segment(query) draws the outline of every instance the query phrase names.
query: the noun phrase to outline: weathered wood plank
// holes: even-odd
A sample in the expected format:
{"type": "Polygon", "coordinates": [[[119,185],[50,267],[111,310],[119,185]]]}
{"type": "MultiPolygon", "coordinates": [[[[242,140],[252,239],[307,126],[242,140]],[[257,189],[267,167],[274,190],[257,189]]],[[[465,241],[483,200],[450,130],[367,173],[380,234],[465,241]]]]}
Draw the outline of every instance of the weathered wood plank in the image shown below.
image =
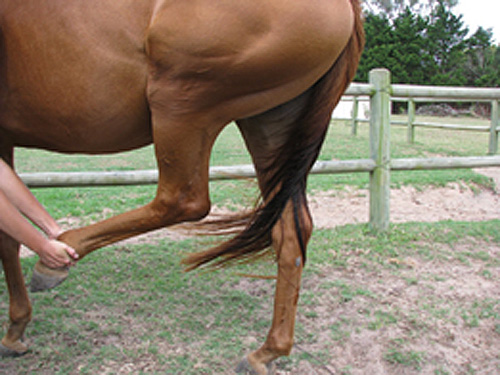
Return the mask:
{"type": "Polygon", "coordinates": [[[375,168],[370,174],[370,225],[372,229],[377,232],[382,232],[387,230],[389,226],[390,182],[390,93],[391,89],[390,74],[388,70],[384,69],[377,69],[370,72],[370,83],[375,87],[375,92],[371,98],[370,147],[371,157],[375,163],[375,168]]]}
{"type": "Polygon", "coordinates": [[[492,155],[496,154],[498,150],[498,145],[499,121],[500,123],[499,116],[499,104],[500,100],[493,100],[491,106],[491,123],[490,130],[489,145],[488,154],[492,155]]]}

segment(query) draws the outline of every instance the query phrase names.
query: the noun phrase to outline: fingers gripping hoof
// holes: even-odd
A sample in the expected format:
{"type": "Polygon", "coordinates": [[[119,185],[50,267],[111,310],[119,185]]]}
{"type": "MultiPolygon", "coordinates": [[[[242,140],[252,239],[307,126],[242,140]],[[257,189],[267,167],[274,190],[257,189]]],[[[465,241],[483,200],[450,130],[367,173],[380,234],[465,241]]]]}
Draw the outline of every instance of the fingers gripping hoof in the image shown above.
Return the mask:
{"type": "Polygon", "coordinates": [[[241,375],[274,375],[276,372],[276,368],[273,362],[269,363],[266,365],[261,365],[261,369],[255,369],[250,363],[246,356],[238,365],[236,369],[236,374],[241,375]]]}
{"type": "Polygon", "coordinates": [[[67,278],[69,274],[69,268],[65,267],[56,269],[49,268],[38,261],[35,266],[33,270],[32,281],[31,279],[30,288],[31,292],[36,292],[48,290],[53,288],[57,286],[63,282],[67,278]]]}
{"type": "Polygon", "coordinates": [[[28,351],[28,347],[24,344],[22,342],[18,341],[10,345],[4,344],[3,339],[0,345],[0,358],[14,357],[18,357],[23,355],[27,353],[28,351]]]}

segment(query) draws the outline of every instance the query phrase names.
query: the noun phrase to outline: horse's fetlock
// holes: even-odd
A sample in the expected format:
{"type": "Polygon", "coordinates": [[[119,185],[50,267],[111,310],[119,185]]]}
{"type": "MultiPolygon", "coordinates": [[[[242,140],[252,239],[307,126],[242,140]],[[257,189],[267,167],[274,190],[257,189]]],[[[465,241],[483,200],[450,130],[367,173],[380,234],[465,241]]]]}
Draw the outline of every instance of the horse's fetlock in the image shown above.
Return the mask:
{"type": "Polygon", "coordinates": [[[275,358],[282,356],[288,356],[292,349],[294,341],[292,337],[269,337],[269,349],[273,354],[275,358]]]}
{"type": "Polygon", "coordinates": [[[17,308],[13,306],[10,308],[10,312],[9,312],[11,323],[17,325],[26,325],[31,321],[32,317],[32,309],[31,305],[27,305],[29,306],[25,306],[22,308],[17,308]]]}

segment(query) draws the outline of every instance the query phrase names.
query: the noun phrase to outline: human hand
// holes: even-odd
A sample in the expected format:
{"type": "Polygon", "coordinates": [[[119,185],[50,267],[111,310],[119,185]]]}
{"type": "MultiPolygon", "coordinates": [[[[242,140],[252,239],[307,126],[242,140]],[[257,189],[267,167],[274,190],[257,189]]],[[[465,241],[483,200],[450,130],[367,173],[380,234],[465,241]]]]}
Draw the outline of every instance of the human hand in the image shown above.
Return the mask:
{"type": "Polygon", "coordinates": [[[64,267],[71,266],[75,265],[79,257],[77,253],[73,248],[66,244],[60,241],[56,240],[47,240],[46,246],[44,246],[42,251],[38,254],[42,263],[43,263],[50,268],[59,268],[64,267]]]}

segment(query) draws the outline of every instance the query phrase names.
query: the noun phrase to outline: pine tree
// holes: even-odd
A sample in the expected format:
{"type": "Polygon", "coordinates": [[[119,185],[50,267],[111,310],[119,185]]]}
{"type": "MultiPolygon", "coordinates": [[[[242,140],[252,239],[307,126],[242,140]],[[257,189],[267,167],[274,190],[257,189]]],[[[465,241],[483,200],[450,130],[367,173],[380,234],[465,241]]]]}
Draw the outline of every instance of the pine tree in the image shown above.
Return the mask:
{"type": "Polygon", "coordinates": [[[392,30],[389,21],[385,16],[372,14],[366,14],[365,23],[366,42],[365,47],[358,69],[356,79],[358,81],[367,81],[371,69],[384,67],[392,71],[391,67],[390,58],[392,46],[392,30]]]}
{"type": "Polygon", "coordinates": [[[405,12],[402,13],[392,22],[383,15],[367,14],[365,22],[365,28],[367,39],[364,52],[358,70],[357,81],[366,81],[370,70],[381,67],[389,69],[392,74],[392,80],[396,83],[423,83],[425,79],[423,72],[422,54],[424,50],[425,41],[424,34],[426,27],[426,21],[421,16],[413,14],[408,7],[405,12]]]}
{"type": "Polygon", "coordinates": [[[423,68],[426,65],[424,52],[426,43],[425,38],[425,31],[428,23],[419,15],[415,15],[408,7],[406,10],[397,17],[393,23],[393,55],[395,62],[392,68],[393,75],[395,83],[410,83],[421,84],[425,83],[425,76],[423,68]]]}
{"type": "Polygon", "coordinates": [[[467,26],[465,27],[461,16],[455,16],[441,1],[439,5],[430,16],[430,21],[427,28],[426,37],[427,52],[430,57],[428,60],[428,65],[424,67],[427,74],[427,79],[430,84],[435,85],[462,85],[466,83],[466,79],[464,73],[464,68],[466,43],[465,38],[468,32],[467,26]]]}
{"type": "Polygon", "coordinates": [[[492,42],[493,36],[491,30],[486,30],[480,27],[467,41],[466,60],[464,64],[464,71],[467,81],[467,86],[486,87],[496,87],[500,86],[500,51],[498,47],[494,46],[492,42]]]}
{"type": "MultiPolygon", "coordinates": [[[[474,35],[467,39],[468,30],[461,17],[453,14],[449,0],[427,0],[425,1],[412,1],[413,6],[426,4],[433,9],[426,17],[415,12],[409,6],[392,17],[384,13],[367,13],[365,17],[365,29],[367,40],[356,78],[357,81],[367,82],[370,69],[382,67],[389,69],[392,73],[393,83],[403,83],[441,85],[500,86],[500,48],[493,45],[491,32],[480,28],[474,35]]],[[[405,0],[389,1],[394,4],[403,4],[405,0]]]]}
{"type": "Polygon", "coordinates": [[[446,5],[449,9],[453,7],[458,3],[458,0],[364,0],[363,4],[369,13],[374,13],[381,12],[386,15],[390,19],[394,19],[408,8],[415,13],[422,14],[427,13],[433,10],[440,4],[446,5]]]}

